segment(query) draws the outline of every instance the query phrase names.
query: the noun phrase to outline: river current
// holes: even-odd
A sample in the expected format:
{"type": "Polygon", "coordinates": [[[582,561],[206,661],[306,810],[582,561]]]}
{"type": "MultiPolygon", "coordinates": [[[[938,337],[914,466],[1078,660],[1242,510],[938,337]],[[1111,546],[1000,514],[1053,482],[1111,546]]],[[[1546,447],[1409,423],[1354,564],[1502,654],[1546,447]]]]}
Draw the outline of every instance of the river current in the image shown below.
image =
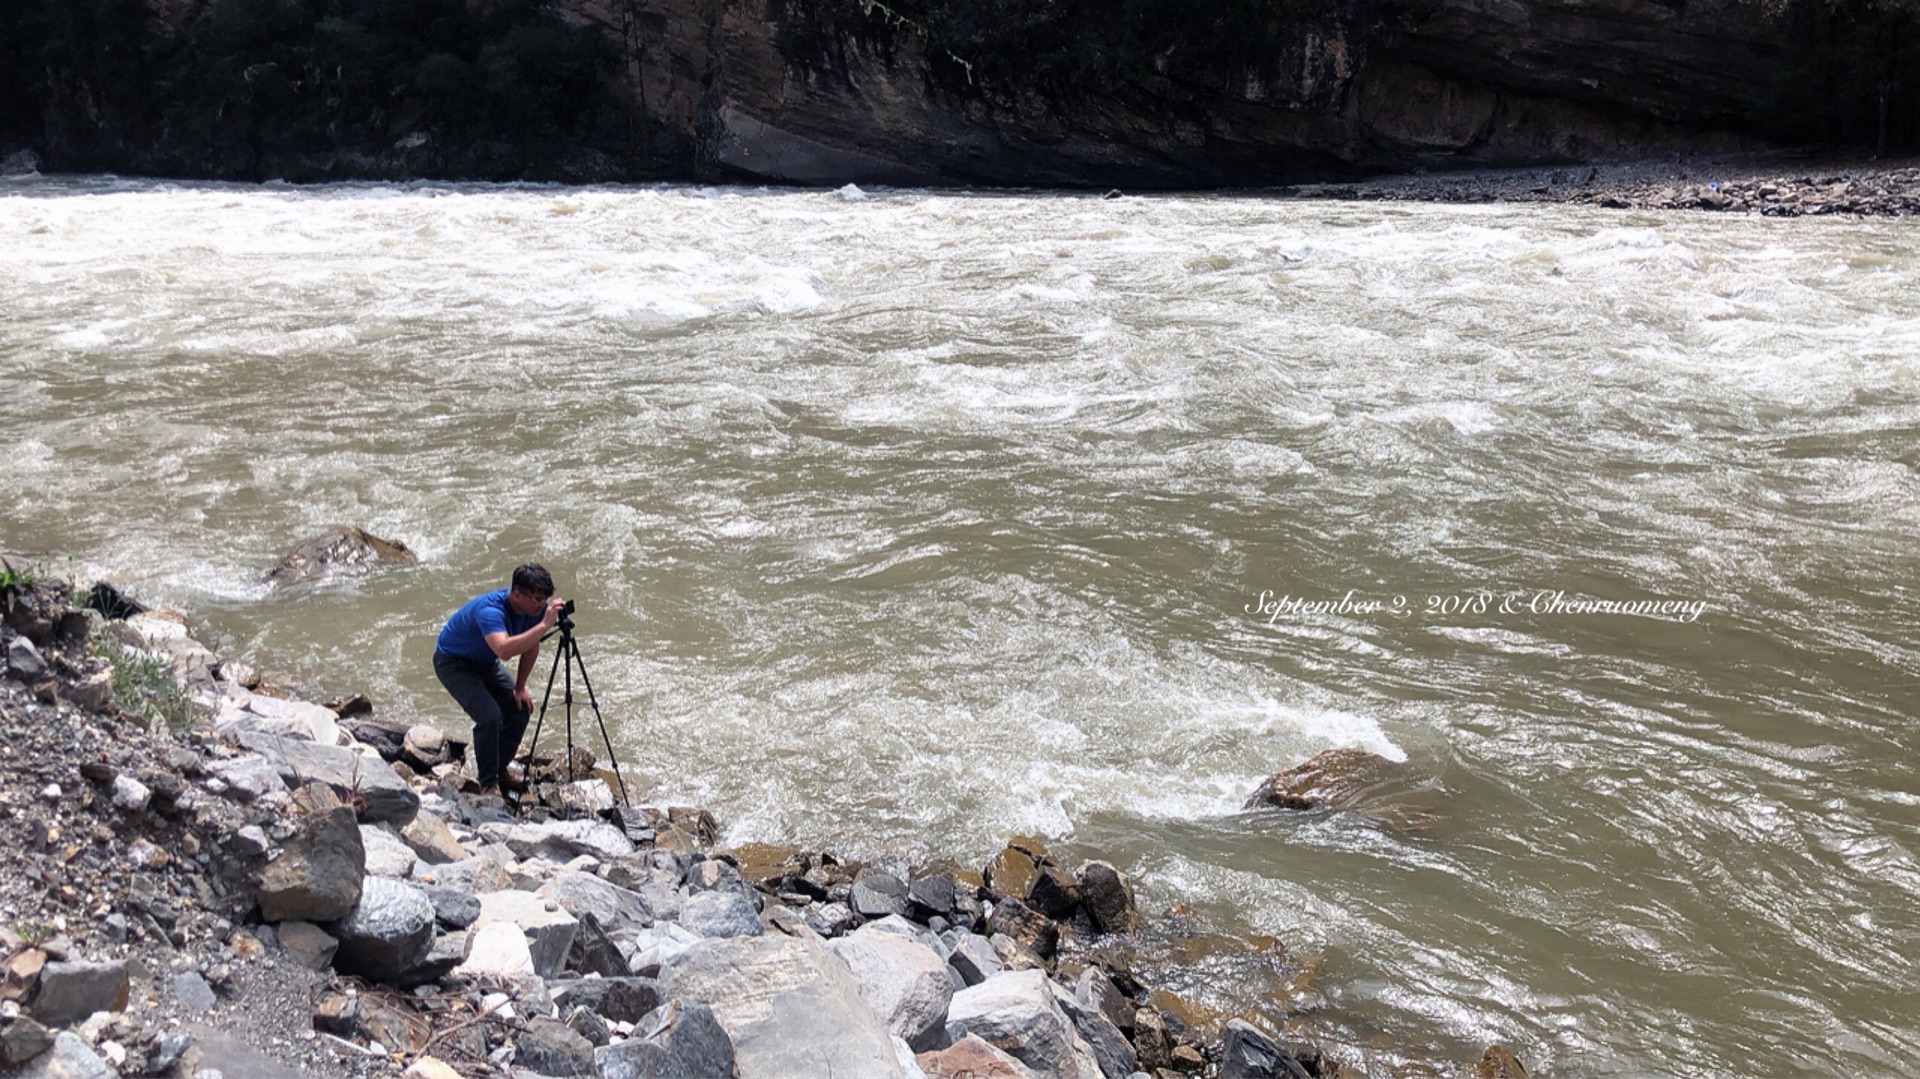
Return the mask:
{"type": "Polygon", "coordinates": [[[1067,864],[1104,857],[1130,874],[1150,915],[1180,903],[1211,931],[1283,945],[1288,978],[1225,960],[1182,989],[1192,1002],[1325,1039],[1375,1076],[1408,1059],[1470,1060],[1502,1040],[1538,1074],[1569,1076],[1920,1075],[1920,788],[1913,586],[1920,563],[1920,249],[1912,223],[1169,196],[450,186],[251,187],[74,178],[0,183],[0,546],[191,614],[210,645],[330,693],[368,692],[384,718],[461,726],[429,667],[435,631],[455,605],[537,558],[579,603],[581,654],[638,799],[711,807],[730,841],[781,840],[858,855],[953,856],[976,867],[1014,833],[1044,837],[1067,864]],[[1264,776],[1344,745],[1404,761],[1422,796],[1420,814],[1240,811],[1264,776]],[[271,590],[262,575],[296,539],[351,523],[414,546],[421,564],[353,581],[271,590]]]}

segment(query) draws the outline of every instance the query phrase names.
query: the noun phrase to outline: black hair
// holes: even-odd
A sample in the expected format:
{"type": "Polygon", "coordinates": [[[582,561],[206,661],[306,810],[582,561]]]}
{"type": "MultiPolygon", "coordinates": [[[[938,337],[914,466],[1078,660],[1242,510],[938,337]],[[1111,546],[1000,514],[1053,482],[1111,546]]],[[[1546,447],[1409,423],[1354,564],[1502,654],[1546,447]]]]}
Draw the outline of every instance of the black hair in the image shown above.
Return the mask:
{"type": "Polygon", "coordinates": [[[516,568],[513,573],[511,583],[513,588],[532,595],[543,598],[551,597],[556,592],[550,573],[539,563],[527,563],[516,568]]]}

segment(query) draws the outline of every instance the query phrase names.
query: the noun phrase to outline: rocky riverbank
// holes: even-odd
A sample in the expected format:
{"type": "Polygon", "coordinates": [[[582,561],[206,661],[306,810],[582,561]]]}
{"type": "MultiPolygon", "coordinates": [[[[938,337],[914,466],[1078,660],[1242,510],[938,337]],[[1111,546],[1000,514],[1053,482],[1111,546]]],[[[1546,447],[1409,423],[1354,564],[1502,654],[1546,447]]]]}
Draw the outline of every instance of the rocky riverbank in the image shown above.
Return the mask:
{"type": "MultiPolygon", "coordinates": [[[[1084,1079],[1359,1076],[1367,1073],[1310,1044],[1275,1038],[1239,1018],[1202,1030],[1144,982],[1129,956],[1149,925],[1123,872],[1098,860],[1067,869],[1038,841],[1016,838],[977,875],[953,865],[862,865],[830,854],[764,846],[716,850],[717,824],[703,809],[624,806],[587,759],[537,762],[520,805],[476,794],[462,745],[433,728],[382,725],[362,698],[325,706],[296,699],[197,643],[178,614],[145,611],[98,586],[81,607],[63,582],[39,582],[0,562],[6,677],[0,687],[0,841],[15,853],[0,883],[0,1068],[29,1077],[518,1076],[853,1076],[1084,1079]]],[[[1525,1075],[1511,1055],[1495,1046],[1468,1073],[1488,1077],[1525,1075]]],[[[1439,1066],[1394,1074],[1461,1074],[1439,1066]]]]}
{"type": "Polygon", "coordinates": [[[1385,176],[1355,183],[1298,185],[1281,190],[1290,197],[1374,201],[1589,204],[1613,209],[1690,210],[1782,217],[1819,216],[1910,216],[1920,213],[1920,161],[1798,157],[1775,154],[1645,160],[1591,165],[1385,176]]]}

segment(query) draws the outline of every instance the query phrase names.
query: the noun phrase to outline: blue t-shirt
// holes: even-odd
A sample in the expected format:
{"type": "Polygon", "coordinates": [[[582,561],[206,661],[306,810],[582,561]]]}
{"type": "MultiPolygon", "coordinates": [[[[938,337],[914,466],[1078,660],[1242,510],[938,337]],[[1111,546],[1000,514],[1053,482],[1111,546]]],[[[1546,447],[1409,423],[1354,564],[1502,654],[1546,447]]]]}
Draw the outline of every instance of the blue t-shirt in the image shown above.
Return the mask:
{"type": "Polygon", "coordinates": [[[538,624],[541,618],[522,616],[512,611],[508,601],[508,588],[476,596],[451,616],[439,635],[436,650],[460,658],[481,663],[494,662],[497,658],[484,639],[489,633],[502,632],[515,636],[538,624]]]}

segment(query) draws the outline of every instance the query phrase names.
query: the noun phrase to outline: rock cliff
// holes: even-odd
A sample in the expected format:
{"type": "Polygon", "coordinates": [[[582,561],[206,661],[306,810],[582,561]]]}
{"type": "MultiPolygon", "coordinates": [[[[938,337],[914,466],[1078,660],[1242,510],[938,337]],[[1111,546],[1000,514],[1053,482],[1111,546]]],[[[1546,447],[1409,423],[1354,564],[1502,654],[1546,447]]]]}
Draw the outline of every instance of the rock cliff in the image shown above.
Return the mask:
{"type": "MultiPolygon", "coordinates": [[[[1832,4],[1769,8],[1751,0],[1348,0],[1290,6],[1271,0],[1227,4],[1196,32],[1185,14],[1098,50],[1087,43],[1105,15],[1088,4],[1036,5],[1000,0],[980,6],[985,29],[955,26],[962,5],[922,0],[891,7],[868,0],[510,0],[465,8],[469,37],[420,45],[403,23],[315,17],[304,38],[213,23],[232,16],[204,0],[147,0],[141,67],[58,61],[58,42],[27,56],[46,84],[19,89],[37,104],[0,131],[0,149],[36,149],[50,171],[101,169],[180,175],[321,179],[359,177],[742,180],[810,184],[959,184],[1153,188],[1287,184],[1424,168],[1485,167],[1747,149],[1806,135],[1810,116],[1863,115],[1862,79],[1844,84],[1846,53],[1832,4]],[[1014,10],[1077,12],[1031,46],[994,19],[1014,10]],[[1795,94],[1814,111],[1777,107],[1795,94]]],[[[1900,97],[1889,106],[1896,139],[1917,133],[1913,109],[1900,97]]],[[[1887,53],[1877,92],[1886,95],[1909,56],[1887,53]]]]}

